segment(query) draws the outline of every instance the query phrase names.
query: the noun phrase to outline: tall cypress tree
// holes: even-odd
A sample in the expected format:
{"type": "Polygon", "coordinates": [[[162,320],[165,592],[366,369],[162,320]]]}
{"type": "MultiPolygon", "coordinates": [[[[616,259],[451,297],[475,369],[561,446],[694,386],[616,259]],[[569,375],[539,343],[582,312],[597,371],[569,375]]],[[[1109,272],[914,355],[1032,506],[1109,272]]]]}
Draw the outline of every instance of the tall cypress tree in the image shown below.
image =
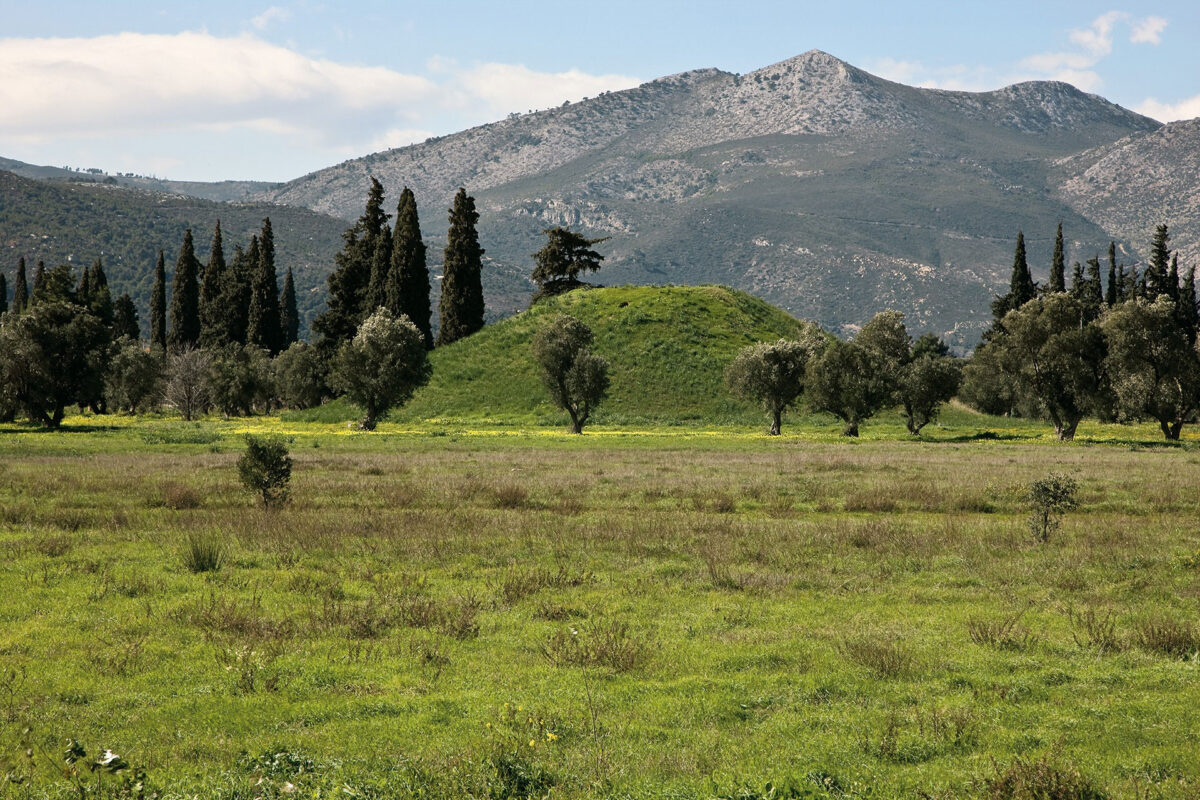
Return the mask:
{"type": "Polygon", "coordinates": [[[36,265],[32,289],[29,306],[40,299],[46,288],[46,269],[43,261],[39,260],[36,265]]]}
{"type": "Polygon", "coordinates": [[[211,245],[209,260],[204,270],[200,288],[199,309],[201,327],[200,342],[205,347],[220,346],[230,341],[229,331],[226,323],[228,315],[223,305],[223,297],[228,271],[223,251],[223,238],[219,219],[216,223],[211,245]]]}
{"type": "Polygon", "coordinates": [[[114,318],[114,308],[108,283],[101,259],[97,258],[88,275],[89,293],[86,304],[94,315],[106,325],[111,325],[114,318]]]}
{"type": "Polygon", "coordinates": [[[386,306],[396,314],[408,316],[422,334],[427,349],[433,349],[431,324],[430,283],[426,260],[426,248],[422,239],[418,216],[418,211],[413,192],[405,185],[397,207],[395,230],[392,239],[392,262],[386,288],[386,306]]]}
{"type": "Polygon", "coordinates": [[[1104,297],[1099,258],[1098,254],[1087,261],[1087,277],[1084,288],[1083,299],[1086,313],[1089,320],[1094,320],[1098,318],[1104,304],[1104,297]]]}
{"type": "Polygon", "coordinates": [[[16,313],[20,313],[24,311],[29,299],[29,292],[26,271],[26,264],[25,259],[22,255],[19,260],[15,283],[13,289],[13,301],[12,308],[16,313]]]}
{"type": "Polygon", "coordinates": [[[1120,302],[1120,297],[1121,285],[1115,261],[1115,254],[1112,246],[1110,243],[1109,258],[1109,263],[1105,301],[1106,306],[1111,308],[1120,302]]]}
{"type": "Polygon", "coordinates": [[[290,345],[298,340],[299,321],[293,274],[290,266],[285,276],[280,298],[280,316],[282,337],[281,349],[287,349],[290,345]]]}
{"type": "Polygon", "coordinates": [[[77,301],[81,304],[86,306],[90,304],[91,294],[91,286],[90,282],[91,274],[91,270],[86,268],[82,270],[79,283],[75,295],[77,301]]]}
{"type": "Polygon", "coordinates": [[[160,249],[155,268],[155,276],[152,290],[150,308],[150,342],[152,348],[158,348],[165,353],[167,341],[165,261],[164,251],[160,249]]]}
{"type": "Polygon", "coordinates": [[[364,318],[386,304],[386,287],[392,261],[392,236],[389,228],[385,225],[376,238],[376,242],[372,258],[371,275],[366,300],[363,311],[364,318]]]}
{"type": "Polygon", "coordinates": [[[363,318],[370,286],[372,265],[378,236],[387,223],[388,215],[383,212],[384,191],[378,180],[372,178],[365,211],[356,223],[343,234],[344,247],[335,257],[335,268],[328,278],[329,289],[327,310],[313,321],[313,330],[321,336],[319,343],[326,358],[331,357],[341,343],[353,338],[363,318]]]}
{"type": "Polygon", "coordinates": [[[114,304],[113,335],[114,340],[124,336],[136,341],[140,339],[141,332],[136,308],[129,294],[125,293],[118,297],[114,304]]]}
{"type": "Polygon", "coordinates": [[[221,292],[222,325],[226,341],[242,344],[246,343],[251,286],[258,257],[257,234],[251,239],[254,263],[250,262],[251,257],[240,245],[235,245],[233,256],[226,271],[221,292]]]}
{"type": "Polygon", "coordinates": [[[1007,312],[1019,308],[1037,295],[1037,287],[1032,279],[1028,266],[1023,232],[1019,231],[1015,250],[1012,270],[1010,280],[1010,289],[1007,294],[996,298],[992,304],[992,310],[996,321],[1002,319],[1007,312]]]}
{"type": "Polygon", "coordinates": [[[1166,224],[1157,225],[1151,244],[1151,253],[1149,263],[1144,271],[1143,276],[1146,297],[1152,301],[1159,296],[1170,292],[1168,287],[1170,254],[1167,246],[1170,238],[1166,224]]]}
{"type": "Polygon", "coordinates": [[[195,256],[192,232],[190,228],[186,232],[177,261],[172,286],[172,293],[170,309],[170,329],[168,335],[168,344],[172,349],[179,350],[198,345],[200,335],[199,298],[199,275],[200,265],[195,256]]]}
{"type": "Polygon", "coordinates": [[[0,273],[0,314],[7,313],[9,306],[7,281],[6,276],[2,273],[0,273]]]}
{"type": "Polygon", "coordinates": [[[1070,290],[1070,294],[1075,300],[1084,301],[1087,291],[1087,282],[1084,274],[1084,270],[1080,262],[1076,261],[1073,265],[1073,272],[1070,290]]]}
{"type": "Polygon", "coordinates": [[[1179,296],[1179,292],[1180,278],[1178,266],[1178,254],[1177,252],[1172,255],[1167,281],[1165,287],[1165,294],[1174,300],[1178,300],[1179,296]]]}
{"type": "Polygon", "coordinates": [[[280,321],[279,292],[275,262],[275,251],[270,220],[263,219],[263,226],[258,244],[258,254],[257,265],[251,285],[251,289],[246,342],[263,348],[272,354],[279,352],[282,335],[280,321]]]}
{"type": "Polygon", "coordinates": [[[483,327],[484,313],[484,301],[481,283],[481,260],[484,250],[480,247],[475,226],[480,216],[475,210],[474,199],[467,195],[464,187],[457,191],[449,217],[450,227],[444,252],[442,290],[439,307],[440,326],[437,344],[448,344],[470,335],[483,327]]]}
{"type": "Polygon", "coordinates": [[[1195,342],[1200,329],[1200,306],[1198,302],[1196,286],[1196,270],[1194,265],[1188,270],[1179,293],[1177,308],[1180,326],[1189,337],[1189,341],[1195,342]]]}
{"type": "Polygon", "coordinates": [[[1061,293],[1066,291],[1065,280],[1065,260],[1062,223],[1061,220],[1058,224],[1051,268],[1049,278],[1049,293],[1061,293]]]}

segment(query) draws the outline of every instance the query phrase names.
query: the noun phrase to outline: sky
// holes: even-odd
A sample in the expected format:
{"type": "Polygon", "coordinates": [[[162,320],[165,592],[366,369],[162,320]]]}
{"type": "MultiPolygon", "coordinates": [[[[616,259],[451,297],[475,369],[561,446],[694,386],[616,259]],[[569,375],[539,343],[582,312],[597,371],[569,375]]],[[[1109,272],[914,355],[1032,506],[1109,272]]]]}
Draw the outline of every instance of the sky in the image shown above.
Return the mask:
{"type": "Polygon", "coordinates": [[[505,0],[438,2],[325,2],[298,0],[176,2],[0,0],[0,156],[37,164],[133,173],[180,180],[246,179],[284,181],[357,156],[631,86],[662,76],[709,66],[742,74],[817,48],[880,76],[912,85],[982,92],[1032,78],[1061,80],[1162,121],[1200,117],[1200,4],[1192,0],[1128,0],[1116,5],[1052,0],[995,2],[829,2],[742,0],[674,2],[611,0],[590,3],[505,0]]]}

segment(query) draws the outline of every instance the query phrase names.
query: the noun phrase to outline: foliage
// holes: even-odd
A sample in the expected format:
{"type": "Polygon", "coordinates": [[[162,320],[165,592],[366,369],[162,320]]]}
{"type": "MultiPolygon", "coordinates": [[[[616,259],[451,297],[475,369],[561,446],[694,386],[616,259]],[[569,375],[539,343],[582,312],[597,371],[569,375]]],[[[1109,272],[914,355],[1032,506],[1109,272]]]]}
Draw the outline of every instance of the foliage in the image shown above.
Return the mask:
{"type": "Polygon", "coordinates": [[[251,265],[250,294],[247,321],[246,344],[264,349],[271,355],[277,354],[282,348],[283,333],[281,325],[281,314],[275,258],[275,243],[270,217],[264,219],[259,241],[258,262],[251,265]]]}
{"type": "Polygon", "coordinates": [[[859,436],[859,425],[885,406],[891,399],[894,391],[876,358],[864,347],[854,342],[834,340],[820,355],[809,362],[807,374],[807,400],[814,410],[829,412],[844,422],[843,435],[853,437],[859,436]]]}
{"type": "Polygon", "coordinates": [[[199,263],[195,255],[192,233],[190,227],[185,233],[176,264],[172,285],[170,309],[170,328],[167,335],[167,343],[170,348],[176,350],[188,347],[194,347],[199,344],[201,329],[199,310],[199,263]]]}
{"type": "Polygon", "coordinates": [[[748,346],[740,351],[725,371],[725,382],[732,392],[749,400],[759,402],[771,416],[770,435],[780,435],[782,413],[798,399],[803,389],[808,362],[824,343],[815,333],[801,341],[792,341],[781,339],[774,343],[761,343],[748,346]]]}
{"type": "Polygon", "coordinates": [[[151,292],[149,317],[150,321],[150,331],[149,335],[151,347],[165,353],[167,346],[167,320],[165,270],[165,258],[163,250],[159,250],[154,272],[154,278],[153,287],[151,292]]]}
{"type": "Polygon", "coordinates": [[[284,281],[279,300],[280,310],[281,347],[285,349],[298,340],[299,332],[299,312],[297,306],[294,278],[292,269],[289,267],[285,275],[284,281]]]}
{"type": "Polygon", "coordinates": [[[924,426],[936,419],[943,404],[952,399],[957,392],[962,381],[962,368],[958,360],[949,356],[921,355],[903,365],[898,376],[897,395],[903,407],[907,428],[912,435],[919,435],[924,426]]]}
{"type": "Polygon", "coordinates": [[[189,421],[202,412],[209,402],[209,390],[210,382],[209,369],[211,357],[207,351],[194,348],[185,348],[170,355],[167,362],[166,381],[163,392],[164,400],[182,414],[184,419],[189,421]]]}
{"type": "Polygon", "coordinates": [[[1077,507],[1078,484],[1073,478],[1059,473],[1052,473],[1044,478],[1036,480],[1029,485],[1028,500],[1031,509],[1030,526],[1035,535],[1043,542],[1048,541],[1050,534],[1059,527],[1063,515],[1077,507]]]}
{"type": "Polygon", "coordinates": [[[385,289],[386,306],[399,315],[406,316],[415,324],[425,340],[427,349],[432,349],[433,343],[431,324],[430,283],[426,260],[426,247],[422,239],[415,197],[410,187],[404,186],[397,208],[395,228],[392,237],[392,261],[385,289]]]}
{"type": "Polygon", "coordinates": [[[124,337],[115,342],[111,362],[105,374],[105,395],[112,407],[132,413],[145,409],[159,398],[162,378],[162,363],[160,358],[149,350],[139,341],[124,337]]]}
{"type": "Polygon", "coordinates": [[[384,307],[367,317],[352,340],[341,347],[333,364],[329,379],[332,387],[342,392],[365,412],[360,426],[365,430],[373,430],[379,417],[390,409],[407,401],[416,389],[428,381],[430,369],[423,338],[415,326],[406,318],[397,319],[384,307]]]}
{"type": "Polygon", "coordinates": [[[273,360],[273,375],[275,391],[281,404],[288,408],[301,409],[311,408],[319,405],[325,395],[325,375],[323,365],[315,348],[305,342],[295,342],[273,360]]]}
{"type": "Polygon", "coordinates": [[[476,227],[479,218],[473,198],[467,195],[464,188],[460,188],[454,199],[449,215],[450,226],[443,258],[443,274],[439,310],[440,325],[437,341],[438,346],[451,343],[474,333],[483,327],[485,307],[481,281],[481,260],[485,250],[480,247],[476,227]]]}
{"type": "Polygon", "coordinates": [[[214,572],[220,570],[225,560],[227,549],[225,542],[217,536],[204,533],[191,533],[185,539],[181,553],[184,566],[192,573],[214,572]]]}
{"type": "Polygon", "coordinates": [[[594,337],[592,330],[578,320],[568,315],[558,315],[550,320],[535,336],[532,344],[533,356],[541,371],[542,380],[556,406],[568,412],[572,423],[572,433],[580,434],[595,407],[607,393],[609,382],[607,361],[591,352],[590,347],[594,337]]]}
{"type": "Polygon", "coordinates": [[[1046,755],[1038,759],[1017,758],[984,782],[984,799],[989,800],[1106,800],[1107,795],[1098,788],[1076,767],[1059,765],[1046,755]]]}
{"type": "Polygon", "coordinates": [[[238,460],[237,467],[240,480],[246,490],[259,495],[265,508],[277,508],[286,503],[290,493],[289,485],[293,463],[284,440],[278,438],[246,435],[246,449],[238,460]]]}
{"type": "Polygon", "coordinates": [[[249,415],[254,410],[268,408],[275,394],[272,365],[266,350],[252,345],[243,346],[236,343],[230,343],[221,348],[207,351],[209,358],[205,396],[210,403],[227,416],[249,415]]]}
{"type": "Polygon", "coordinates": [[[996,298],[992,304],[992,312],[997,323],[1009,312],[1022,307],[1037,296],[1037,287],[1032,278],[1027,261],[1025,243],[1023,233],[1019,231],[1012,267],[1009,292],[996,298]]]}

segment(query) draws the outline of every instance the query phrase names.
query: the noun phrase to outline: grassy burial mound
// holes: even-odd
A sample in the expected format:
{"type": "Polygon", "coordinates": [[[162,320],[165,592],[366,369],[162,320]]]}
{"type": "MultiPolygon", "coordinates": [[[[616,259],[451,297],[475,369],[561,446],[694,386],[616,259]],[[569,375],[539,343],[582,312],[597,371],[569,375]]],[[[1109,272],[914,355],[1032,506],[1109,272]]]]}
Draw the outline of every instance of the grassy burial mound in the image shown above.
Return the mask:
{"type": "Polygon", "coordinates": [[[693,287],[625,287],[579,290],[538,303],[532,308],[432,353],[433,378],[405,408],[393,414],[393,419],[480,418],[499,422],[557,424],[567,416],[552,406],[534,364],[530,345],[537,330],[557,313],[568,313],[588,325],[596,335],[592,350],[610,361],[611,386],[607,400],[599,407],[597,421],[622,422],[630,420],[714,423],[757,420],[758,410],[731,397],[723,384],[723,371],[739,349],[753,342],[798,337],[808,324],[749,294],[719,286],[693,287]]]}

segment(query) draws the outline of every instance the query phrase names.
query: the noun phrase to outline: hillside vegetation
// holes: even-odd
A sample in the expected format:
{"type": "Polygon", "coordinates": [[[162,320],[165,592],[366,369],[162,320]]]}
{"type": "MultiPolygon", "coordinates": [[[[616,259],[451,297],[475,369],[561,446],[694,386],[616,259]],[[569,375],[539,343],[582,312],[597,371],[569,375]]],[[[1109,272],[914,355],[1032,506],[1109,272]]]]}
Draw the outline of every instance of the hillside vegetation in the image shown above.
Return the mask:
{"type": "Polygon", "coordinates": [[[531,356],[533,334],[553,315],[566,312],[586,323],[595,333],[594,351],[610,361],[611,392],[600,408],[597,420],[696,421],[711,423],[756,419],[757,410],[732,398],[722,383],[723,370],[740,348],[758,341],[798,337],[806,324],[763,301],[725,286],[693,287],[622,287],[578,290],[540,303],[513,317],[486,327],[475,335],[432,352],[433,378],[393,419],[414,420],[449,417],[556,424],[567,417],[552,407],[531,356]]]}

